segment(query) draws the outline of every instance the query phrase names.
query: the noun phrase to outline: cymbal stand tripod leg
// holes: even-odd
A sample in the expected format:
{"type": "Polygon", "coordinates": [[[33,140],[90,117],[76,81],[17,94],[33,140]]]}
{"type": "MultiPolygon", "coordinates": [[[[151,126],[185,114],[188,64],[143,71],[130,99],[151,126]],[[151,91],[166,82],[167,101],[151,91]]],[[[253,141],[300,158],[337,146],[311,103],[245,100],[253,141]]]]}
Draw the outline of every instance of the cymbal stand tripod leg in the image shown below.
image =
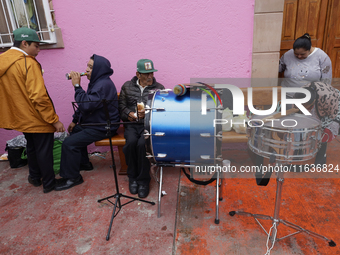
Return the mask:
{"type": "Polygon", "coordinates": [[[268,215],[257,214],[253,214],[248,212],[238,211],[230,211],[229,214],[231,217],[237,214],[241,216],[249,216],[253,217],[267,235],[268,236],[267,243],[267,254],[273,247],[275,242],[279,241],[288,237],[301,233],[306,233],[312,236],[317,238],[322,239],[328,242],[329,246],[334,247],[337,245],[334,241],[316,233],[305,229],[297,225],[287,221],[280,219],[279,216],[280,208],[281,204],[282,188],[284,180],[282,171],[278,173],[277,180],[276,199],[275,201],[274,216],[272,217],[268,215]],[[276,233],[277,235],[277,228],[280,222],[281,223],[286,226],[298,231],[280,238],[277,238],[276,233]],[[258,219],[269,220],[273,221],[273,225],[269,232],[266,231],[258,219]],[[268,244],[270,240],[271,246],[269,249],[268,244]]]}

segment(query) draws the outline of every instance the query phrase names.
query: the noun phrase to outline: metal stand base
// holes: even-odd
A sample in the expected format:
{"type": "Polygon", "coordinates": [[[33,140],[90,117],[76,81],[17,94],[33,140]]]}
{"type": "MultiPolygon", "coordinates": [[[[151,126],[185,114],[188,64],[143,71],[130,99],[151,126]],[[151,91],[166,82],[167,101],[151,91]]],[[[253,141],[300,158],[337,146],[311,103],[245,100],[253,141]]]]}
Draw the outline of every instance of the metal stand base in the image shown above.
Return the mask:
{"type": "MultiPolygon", "coordinates": [[[[112,204],[114,205],[113,213],[112,214],[108,232],[106,238],[107,242],[108,241],[110,237],[111,227],[112,229],[113,220],[117,215],[122,207],[134,201],[139,201],[148,203],[152,205],[155,205],[155,203],[137,198],[132,197],[123,195],[119,191],[118,181],[115,162],[114,157],[111,136],[112,138],[111,131],[111,125],[130,124],[134,124],[130,122],[125,123],[123,122],[111,123],[108,107],[108,104],[116,100],[108,100],[104,99],[99,101],[94,101],[92,102],[97,102],[102,104],[104,112],[105,112],[106,119],[106,123],[93,123],[83,124],[83,126],[105,126],[105,128],[107,132],[106,134],[109,139],[110,150],[112,162],[112,166],[114,174],[114,177],[116,189],[116,193],[113,195],[104,198],[97,201],[100,202],[106,200],[112,204]],[[124,204],[121,204],[120,197],[124,197],[132,200],[124,204]],[[112,203],[109,199],[114,197],[115,199],[115,203],[112,203]],[[117,207],[119,209],[116,214],[116,212],[117,207]]],[[[73,106],[75,107],[74,103],[73,106]]],[[[138,124],[140,123],[135,123],[138,124]]]]}
{"type": "Polygon", "coordinates": [[[108,231],[106,238],[107,242],[109,240],[110,236],[110,234],[114,218],[117,216],[123,206],[135,201],[139,201],[151,204],[151,205],[155,205],[155,202],[152,202],[144,200],[137,198],[124,195],[120,193],[107,197],[103,198],[97,201],[97,202],[101,202],[105,200],[114,205],[113,213],[112,214],[108,231]],[[121,197],[131,199],[131,200],[123,204],[121,204],[120,199],[121,197]],[[113,204],[109,199],[114,197],[115,198],[115,202],[113,204]],[[116,211],[117,207],[118,209],[117,214],[116,211]]]}
{"type": "MultiPolygon", "coordinates": [[[[159,180],[158,203],[158,210],[157,217],[160,218],[161,216],[161,201],[162,193],[163,175],[163,167],[193,167],[189,165],[182,166],[184,165],[173,165],[165,164],[167,165],[159,164],[158,163],[159,176],[159,180]]],[[[219,224],[219,201],[222,201],[223,199],[221,195],[222,193],[222,189],[223,185],[222,180],[219,176],[219,172],[217,172],[216,185],[216,200],[215,219],[215,224],[219,224]]]]}
{"type": "Polygon", "coordinates": [[[271,241],[273,248],[274,243],[288,237],[301,233],[305,233],[314,237],[322,239],[328,242],[329,246],[334,247],[337,245],[334,241],[316,233],[305,229],[297,225],[279,218],[279,214],[281,202],[282,188],[283,183],[284,179],[283,177],[283,173],[279,173],[277,179],[276,201],[275,202],[274,216],[273,217],[266,215],[257,214],[253,214],[248,212],[238,211],[230,211],[229,214],[231,217],[237,214],[241,216],[249,216],[253,217],[267,235],[269,240],[271,241]],[[279,224],[279,223],[298,231],[283,237],[279,238],[276,237],[277,230],[276,228],[279,224]],[[266,231],[258,219],[269,220],[273,221],[273,226],[269,232],[266,231]],[[274,228],[273,232],[270,231],[274,228]]]}
{"type": "Polygon", "coordinates": [[[101,202],[105,200],[109,202],[114,205],[113,213],[112,214],[108,231],[106,238],[107,242],[108,241],[110,237],[111,227],[112,229],[113,220],[118,214],[120,210],[123,206],[128,204],[134,201],[139,201],[151,204],[151,205],[155,205],[155,203],[141,199],[124,195],[119,192],[118,180],[117,176],[116,167],[114,160],[114,156],[113,152],[112,143],[111,139],[109,137],[110,146],[110,150],[112,162],[112,166],[114,174],[116,189],[116,194],[103,198],[97,201],[97,202],[101,202]],[[120,198],[122,197],[130,199],[132,200],[124,204],[121,204],[120,198]],[[115,201],[113,204],[109,199],[115,197],[115,201]],[[118,209],[117,214],[116,211],[117,207],[118,209]]]}

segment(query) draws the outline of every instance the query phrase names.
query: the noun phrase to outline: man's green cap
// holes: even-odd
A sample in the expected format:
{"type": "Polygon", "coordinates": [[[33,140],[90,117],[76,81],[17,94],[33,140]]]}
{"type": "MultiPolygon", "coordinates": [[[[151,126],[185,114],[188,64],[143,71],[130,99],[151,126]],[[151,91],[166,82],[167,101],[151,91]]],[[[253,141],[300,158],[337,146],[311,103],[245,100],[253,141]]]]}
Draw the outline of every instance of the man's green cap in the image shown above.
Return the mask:
{"type": "Polygon", "coordinates": [[[137,63],[137,72],[142,73],[149,73],[156,72],[159,70],[154,69],[154,66],[152,61],[148,59],[140,59],[137,63]]]}
{"type": "Polygon", "coordinates": [[[20,41],[37,42],[41,42],[38,35],[36,31],[27,27],[21,27],[13,31],[14,39],[16,41],[20,41]]]}

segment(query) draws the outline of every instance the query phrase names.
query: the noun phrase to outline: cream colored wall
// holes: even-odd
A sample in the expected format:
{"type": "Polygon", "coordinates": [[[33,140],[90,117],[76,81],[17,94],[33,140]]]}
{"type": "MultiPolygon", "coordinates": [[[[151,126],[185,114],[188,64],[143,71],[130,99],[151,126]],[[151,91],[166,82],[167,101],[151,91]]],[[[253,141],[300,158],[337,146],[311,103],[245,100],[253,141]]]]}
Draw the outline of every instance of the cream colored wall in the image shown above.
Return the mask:
{"type": "Polygon", "coordinates": [[[284,4],[284,0],[255,0],[254,30],[253,41],[252,66],[252,78],[271,78],[269,79],[252,79],[252,87],[263,86],[277,86],[278,68],[280,53],[280,49],[282,25],[284,4]]]}

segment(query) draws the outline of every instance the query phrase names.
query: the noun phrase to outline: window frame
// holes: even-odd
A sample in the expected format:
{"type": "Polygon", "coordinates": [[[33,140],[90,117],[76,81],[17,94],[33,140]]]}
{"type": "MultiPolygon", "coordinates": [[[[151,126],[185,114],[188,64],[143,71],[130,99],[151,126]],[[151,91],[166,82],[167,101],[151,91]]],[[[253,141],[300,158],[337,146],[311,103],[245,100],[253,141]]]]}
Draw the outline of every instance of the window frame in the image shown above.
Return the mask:
{"type": "MultiPolygon", "coordinates": [[[[42,29],[40,24],[42,23],[37,10],[37,4],[36,0],[33,0],[34,8],[37,18],[37,24],[39,28],[37,32],[45,43],[40,45],[40,49],[59,48],[64,48],[61,30],[57,25],[55,21],[53,5],[51,0],[41,0],[43,12],[44,12],[45,18],[44,22],[46,22],[47,27],[48,31],[45,31],[42,29]],[[44,34],[48,33],[49,40],[44,39],[44,34]]],[[[9,48],[13,46],[14,39],[12,31],[16,29],[17,22],[15,19],[15,8],[13,12],[11,9],[11,0],[1,0],[0,8],[2,9],[6,23],[4,27],[8,30],[4,33],[0,33],[0,51],[5,51],[9,48]],[[10,36],[10,42],[3,43],[2,36],[10,36]],[[6,3],[6,7],[4,6],[4,2],[6,3]]],[[[26,15],[25,17],[27,20],[27,11],[25,7],[24,10],[26,15]]]]}

